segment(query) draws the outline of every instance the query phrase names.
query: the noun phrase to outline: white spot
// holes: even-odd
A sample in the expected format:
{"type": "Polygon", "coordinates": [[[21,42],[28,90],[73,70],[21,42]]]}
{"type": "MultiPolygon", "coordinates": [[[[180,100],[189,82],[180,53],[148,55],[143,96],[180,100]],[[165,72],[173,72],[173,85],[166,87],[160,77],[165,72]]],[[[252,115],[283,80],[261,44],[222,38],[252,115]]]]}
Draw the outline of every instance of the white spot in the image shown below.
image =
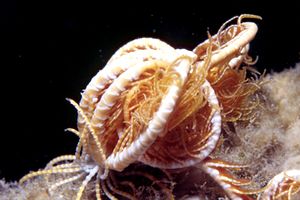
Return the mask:
{"type": "Polygon", "coordinates": [[[95,103],[99,100],[97,99],[99,98],[95,97],[93,99],[92,97],[92,102],[95,103]]]}

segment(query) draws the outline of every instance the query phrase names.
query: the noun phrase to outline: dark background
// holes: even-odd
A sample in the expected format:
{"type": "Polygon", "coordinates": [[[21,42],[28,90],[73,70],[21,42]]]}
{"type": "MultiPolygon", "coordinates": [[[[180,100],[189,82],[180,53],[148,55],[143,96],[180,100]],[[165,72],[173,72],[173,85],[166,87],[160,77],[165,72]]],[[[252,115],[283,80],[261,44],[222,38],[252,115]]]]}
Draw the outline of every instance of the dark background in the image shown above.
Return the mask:
{"type": "Polygon", "coordinates": [[[2,114],[0,148],[1,157],[0,164],[0,177],[9,180],[17,180],[30,170],[36,170],[43,167],[51,159],[59,155],[73,153],[78,139],[72,134],[63,132],[66,127],[76,127],[76,119],[77,115],[75,109],[65,101],[65,97],[69,97],[79,102],[81,93],[90,80],[120,46],[133,39],[140,37],[152,37],[159,38],[177,48],[191,49],[207,38],[206,33],[208,29],[211,34],[215,34],[222,23],[233,16],[243,13],[251,13],[263,16],[263,21],[254,20],[260,28],[256,38],[251,44],[251,56],[259,55],[259,60],[256,66],[259,71],[278,71],[294,66],[299,60],[300,8],[296,1],[266,1],[265,4],[260,1],[241,0],[237,1],[194,1],[172,1],[165,5],[151,1],[141,1],[137,3],[124,2],[121,4],[117,1],[107,4],[103,2],[93,3],[85,3],[44,1],[39,3],[19,2],[12,0],[0,1],[1,60],[1,110],[2,114]]]}

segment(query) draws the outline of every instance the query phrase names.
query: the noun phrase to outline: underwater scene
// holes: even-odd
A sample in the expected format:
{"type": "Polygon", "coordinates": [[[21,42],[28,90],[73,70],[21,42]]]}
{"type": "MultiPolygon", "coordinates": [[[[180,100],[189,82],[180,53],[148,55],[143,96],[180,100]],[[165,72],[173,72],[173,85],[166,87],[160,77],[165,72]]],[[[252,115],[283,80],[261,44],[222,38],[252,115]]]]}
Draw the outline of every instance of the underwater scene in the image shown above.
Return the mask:
{"type": "Polygon", "coordinates": [[[0,165],[0,200],[98,200],[102,199],[211,200],[295,200],[300,199],[300,42],[299,35],[300,19],[296,14],[300,7],[297,2],[274,5],[272,9],[258,1],[207,2],[201,5],[194,2],[175,5],[166,8],[159,4],[135,4],[99,5],[92,3],[65,3],[48,2],[27,4],[14,1],[4,1],[0,10],[3,16],[1,22],[4,35],[3,47],[3,103],[4,117],[1,144],[2,158],[0,165]]]}

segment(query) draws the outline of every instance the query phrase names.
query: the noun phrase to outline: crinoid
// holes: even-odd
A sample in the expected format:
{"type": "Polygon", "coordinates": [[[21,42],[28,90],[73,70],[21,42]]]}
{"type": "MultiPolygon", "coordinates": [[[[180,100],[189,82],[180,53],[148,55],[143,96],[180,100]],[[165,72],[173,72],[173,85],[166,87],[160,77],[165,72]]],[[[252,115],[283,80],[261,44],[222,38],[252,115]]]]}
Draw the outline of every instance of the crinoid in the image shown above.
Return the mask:
{"type": "Polygon", "coordinates": [[[300,192],[300,170],[292,169],[293,170],[289,170],[282,172],[274,177],[273,179],[269,181],[268,185],[263,189],[264,191],[259,197],[258,199],[267,200],[291,200],[293,195],[300,192]]]}
{"type": "Polygon", "coordinates": [[[253,61],[247,54],[249,47],[249,43],[254,37],[257,31],[257,26],[250,22],[242,22],[242,18],[260,18],[253,15],[241,15],[238,19],[238,23],[227,27],[227,22],[222,26],[217,34],[199,45],[192,51],[181,49],[176,49],[157,39],[147,38],[136,39],[123,46],[113,55],[104,68],[96,74],[83,92],[79,105],[72,100],[68,99],[78,112],[78,130],[67,129],[79,136],[79,140],[75,155],[68,155],[59,157],[50,162],[44,170],[30,173],[21,179],[21,183],[35,176],[55,174],[71,174],[73,175],[49,187],[51,191],[59,186],[76,180],[83,179],[82,183],[78,190],[76,199],[80,200],[89,182],[95,182],[96,199],[100,199],[105,196],[111,199],[122,198],[132,199],[137,198],[136,186],[131,179],[126,180],[125,176],[140,176],[153,182],[158,183],[155,191],[160,190],[170,199],[174,198],[172,194],[172,177],[167,171],[198,165],[218,182],[230,198],[239,198],[255,192],[239,187],[243,185],[251,184],[249,180],[239,179],[230,174],[228,170],[233,169],[242,169],[245,165],[236,165],[209,157],[219,142],[222,125],[228,122],[235,122],[241,120],[250,121],[254,118],[253,110],[259,103],[256,98],[252,99],[253,95],[259,88],[259,80],[247,78],[246,73],[253,61]],[[134,167],[138,162],[156,171],[157,176],[134,167]],[[240,67],[242,63],[246,64],[245,68],[240,67]]]}

